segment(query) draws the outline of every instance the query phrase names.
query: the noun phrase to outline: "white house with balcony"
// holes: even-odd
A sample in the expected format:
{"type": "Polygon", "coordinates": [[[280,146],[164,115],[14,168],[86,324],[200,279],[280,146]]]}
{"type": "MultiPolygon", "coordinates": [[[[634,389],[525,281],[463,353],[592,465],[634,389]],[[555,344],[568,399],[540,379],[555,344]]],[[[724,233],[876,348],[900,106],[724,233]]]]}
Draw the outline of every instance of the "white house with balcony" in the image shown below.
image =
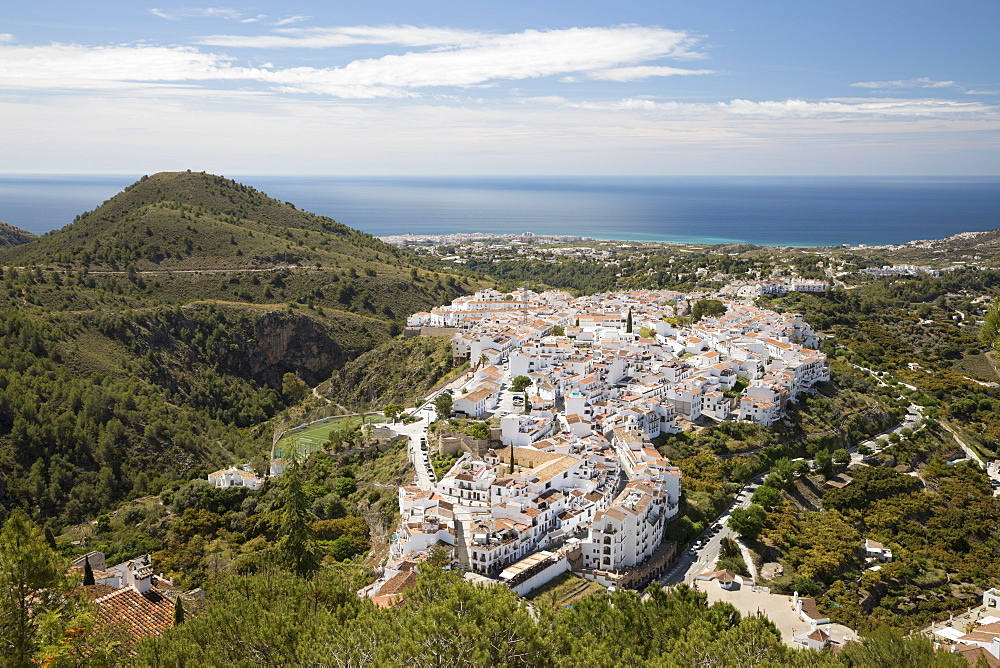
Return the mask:
{"type": "Polygon", "coordinates": [[[608,509],[596,512],[586,541],[582,543],[584,568],[589,570],[612,571],[639,565],[650,556],[661,542],[666,519],[666,501],[664,493],[646,482],[636,481],[627,484],[608,509]]]}

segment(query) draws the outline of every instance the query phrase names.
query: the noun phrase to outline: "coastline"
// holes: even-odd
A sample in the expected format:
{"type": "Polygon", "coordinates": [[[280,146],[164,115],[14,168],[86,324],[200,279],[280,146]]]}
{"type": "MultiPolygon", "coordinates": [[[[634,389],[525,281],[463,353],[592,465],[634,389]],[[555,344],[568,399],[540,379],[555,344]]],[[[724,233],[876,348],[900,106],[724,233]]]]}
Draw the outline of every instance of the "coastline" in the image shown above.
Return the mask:
{"type": "MultiPolygon", "coordinates": [[[[1000,177],[587,177],[309,176],[235,176],[236,180],[280,200],[380,237],[392,234],[450,234],[473,231],[520,234],[529,230],[538,235],[579,235],[603,242],[714,245],[748,244],[771,248],[814,248],[852,246],[893,246],[919,239],[940,239],[962,232],[977,232],[1000,228],[1000,177]]],[[[67,225],[79,214],[92,209],[138,178],[134,175],[0,174],[0,221],[40,234],[67,225]]]]}

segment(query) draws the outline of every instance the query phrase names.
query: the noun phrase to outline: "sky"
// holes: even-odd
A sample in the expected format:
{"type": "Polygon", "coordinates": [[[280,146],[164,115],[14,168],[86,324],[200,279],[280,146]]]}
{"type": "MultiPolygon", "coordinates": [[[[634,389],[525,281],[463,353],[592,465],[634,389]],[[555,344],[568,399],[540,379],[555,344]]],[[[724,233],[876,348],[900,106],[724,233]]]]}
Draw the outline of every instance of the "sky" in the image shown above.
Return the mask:
{"type": "Polygon", "coordinates": [[[181,3],[164,0],[6,2],[0,18],[0,173],[145,173],[184,169],[230,174],[401,175],[405,174],[784,175],[1000,175],[1000,3],[996,0],[843,0],[832,2],[771,0],[429,1],[181,3]]]}

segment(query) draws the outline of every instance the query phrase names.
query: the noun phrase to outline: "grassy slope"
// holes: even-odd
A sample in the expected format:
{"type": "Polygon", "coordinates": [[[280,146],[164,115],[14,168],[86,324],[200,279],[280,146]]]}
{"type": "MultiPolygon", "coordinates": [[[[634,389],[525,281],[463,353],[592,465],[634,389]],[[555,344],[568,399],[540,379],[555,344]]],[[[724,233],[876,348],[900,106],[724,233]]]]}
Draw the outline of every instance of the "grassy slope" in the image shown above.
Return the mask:
{"type": "Polygon", "coordinates": [[[186,305],[196,301],[221,303],[263,310],[303,306],[309,316],[327,322],[362,317],[359,327],[386,330],[389,322],[401,322],[408,314],[425,309],[477,288],[481,284],[452,275],[422,270],[416,258],[369,235],[270,198],[257,191],[221,177],[185,172],[156,174],[133,185],[69,225],[16,248],[0,249],[0,262],[12,268],[35,267],[26,286],[9,285],[7,298],[10,305],[20,308],[37,306],[46,311],[77,312],[154,308],[164,305],[186,305]]]}

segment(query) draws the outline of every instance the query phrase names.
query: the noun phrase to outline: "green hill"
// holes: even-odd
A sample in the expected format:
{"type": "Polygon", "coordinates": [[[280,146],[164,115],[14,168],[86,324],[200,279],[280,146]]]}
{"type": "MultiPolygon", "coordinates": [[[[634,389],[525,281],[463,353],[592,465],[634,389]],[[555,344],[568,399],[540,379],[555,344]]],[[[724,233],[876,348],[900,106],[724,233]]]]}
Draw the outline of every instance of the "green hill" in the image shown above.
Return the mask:
{"type": "Polygon", "coordinates": [[[275,200],[252,188],[218,176],[186,172],[164,173],[142,178],[94,210],[78,216],[73,223],[43,235],[22,248],[0,255],[6,264],[53,264],[101,269],[213,269],[316,265],[345,268],[366,263],[388,266],[398,264],[404,253],[368,235],[326,218],[296,209],[293,205],[275,200]]]}
{"type": "Polygon", "coordinates": [[[355,410],[378,408],[389,403],[401,403],[408,406],[418,399],[425,396],[453,370],[451,342],[450,337],[415,337],[388,341],[356,358],[338,370],[325,390],[337,403],[355,410]]]}
{"type": "Polygon", "coordinates": [[[362,315],[387,323],[400,323],[408,314],[444,302],[472,288],[467,279],[427,270],[417,257],[328,218],[304,212],[229,179],[200,173],[176,172],[145,177],[92,211],[78,216],[73,223],[19,246],[0,250],[0,264],[16,268],[31,267],[37,277],[32,288],[12,297],[15,305],[32,304],[46,309],[81,311],[111,307],[116,309],[145,308],[155,304],[185,305],[197,300],[266,308],[283,308],[290,304],[362,315]],[[62,282],[73,285],[74,290],[54,289],[62,282]]]}
{"type": "Polygon", "coordinates": [[[6,223],[0,222],[0,248],[4,248],[24,244],[38,237],[37,235],[6,223]]]}
{"type": "MultiPolygon", "coordinates": [[[[22,245],[0,250],[0,470],[0,508],[22,507],[55,527],[93,517],[125,499],[156,492],[165,485],[265,451],[270,443],[270,422],[301,401],[304,385],[316,386],[365,353],[394,340],[409,313],[425,310],[483,285],[467,278],[428,269],[416,257],[327,218],[315,216],[222,177],[187,172],[157,174],[143,179],[72,223],[22,245]],[[288,373],[302,380],[288,385],[288,373]]],[[[365,366],[373,374],[396,375],[378,364],[365,366]]],[[[428,376],[442,374],[436,361],[428,376]]],[[[426,353],[412,344],[401,349],[426,353]]]]}

